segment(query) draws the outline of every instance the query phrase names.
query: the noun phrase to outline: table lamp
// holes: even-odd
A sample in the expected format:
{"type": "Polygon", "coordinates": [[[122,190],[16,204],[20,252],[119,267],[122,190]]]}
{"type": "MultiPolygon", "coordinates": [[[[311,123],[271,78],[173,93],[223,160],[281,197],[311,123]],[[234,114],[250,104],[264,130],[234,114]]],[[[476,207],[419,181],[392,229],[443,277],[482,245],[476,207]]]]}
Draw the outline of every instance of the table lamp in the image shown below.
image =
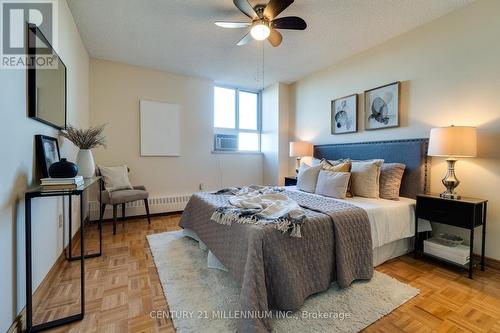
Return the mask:
{"type": "Polygon", "coordinates": [[[297,173],[300,166],[300,161],[302,157],[307,156],[312,156],[313,147],[311,143],[301,141],[297,141],[295,142],[290,142],[289,145],[289,156],[292,157],[296,157],[296,169],[297,173]]]}
{"type": "Polygon", "coordinates": [[[436,156],[447,157],[448,170],[446,176],[441,180],[447,190],[440,194],[440,197],[448,199],[460,199],[460,196],[455,192],[455,188],[461,183],[455,176],[455,164],[458,157],[475,157],[477,154],[477,135],[475,127],[457,126],[449,126],[451,127],[431,128],[430,135],[428,153],[429,156],[436,156]]]}

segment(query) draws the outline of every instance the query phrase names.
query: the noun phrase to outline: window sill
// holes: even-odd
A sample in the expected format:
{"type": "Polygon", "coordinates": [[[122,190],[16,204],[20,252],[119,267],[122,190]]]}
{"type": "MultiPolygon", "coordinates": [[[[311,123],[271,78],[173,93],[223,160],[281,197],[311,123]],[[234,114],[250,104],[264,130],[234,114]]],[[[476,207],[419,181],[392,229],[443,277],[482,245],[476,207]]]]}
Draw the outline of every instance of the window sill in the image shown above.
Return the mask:
{"type": "Polygon", "coordinates": [[[263,153],[258,151],[211,151],[212,154],[220,154],[237,155],[263,155],[263,153]]]}

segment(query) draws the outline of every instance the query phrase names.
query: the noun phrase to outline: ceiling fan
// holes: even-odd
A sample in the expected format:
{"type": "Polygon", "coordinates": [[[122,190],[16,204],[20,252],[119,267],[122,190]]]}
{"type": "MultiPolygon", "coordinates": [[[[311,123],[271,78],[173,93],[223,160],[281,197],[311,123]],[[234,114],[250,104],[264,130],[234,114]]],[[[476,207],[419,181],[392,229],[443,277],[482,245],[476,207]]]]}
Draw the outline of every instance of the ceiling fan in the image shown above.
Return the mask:
{"type": "Polygon", "coordinates": [[[276,18],[279,14],[292,4],[295,0],[271,0],[266,5],[260,4],[253,6],[246,0],[232,0],[238,9],[252,20],[251,22],[214,22],[217,26],[225,28],[244,28],[251,27],[251,30],[236,44],[239,46],[244,45],[250,42],[252,38],[259,40],[267,39],[273,47],[279,46],[282,41],[282,34],[275,29],[305,30],[307,26],[306,22],[301,18],[296,16],[292,16],[280,18],[276,18]]]}

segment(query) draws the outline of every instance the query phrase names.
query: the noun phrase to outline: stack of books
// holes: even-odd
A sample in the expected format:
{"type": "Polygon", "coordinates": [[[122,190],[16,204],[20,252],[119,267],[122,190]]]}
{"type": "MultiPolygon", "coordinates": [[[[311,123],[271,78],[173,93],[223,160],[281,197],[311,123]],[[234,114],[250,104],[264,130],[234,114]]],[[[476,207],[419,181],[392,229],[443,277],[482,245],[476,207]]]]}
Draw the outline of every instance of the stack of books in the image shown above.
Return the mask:
{"type": "Polygon", "coordinates": [[[80,186],[84,184],[84,180],[82,176],[78,176],[70,178],[41,178],[41,184],[44,191],[48,191],[53,190],[53,191],[68,190],[73,190],[80,186]]]}
{"type": "Polygon", "coordinates": [[[462,265],[464,265],[468,263],[470,259],[470,247],[465,245],[452,246],[448,246],[441,243],[434,237],[424,241],[424,252],[433,256],[439,257],[456,263],[462,265]]]}

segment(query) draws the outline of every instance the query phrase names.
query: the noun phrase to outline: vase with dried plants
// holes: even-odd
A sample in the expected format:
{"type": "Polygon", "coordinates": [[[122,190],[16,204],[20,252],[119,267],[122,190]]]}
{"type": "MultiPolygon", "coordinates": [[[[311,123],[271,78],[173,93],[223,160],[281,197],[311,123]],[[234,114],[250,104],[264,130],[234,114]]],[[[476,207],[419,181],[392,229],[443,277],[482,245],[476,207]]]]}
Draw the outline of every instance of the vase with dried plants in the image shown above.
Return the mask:
{"type": "Polygon", "coordinates": [[[74,127],[70,124],[68,124],[65,130],[60,131],[62,135],[80,149],[77,156],[78,174],[86,178],[93,177],[95,174],[95,165],[92,153],[92,149],[101,146],[105,146],[105,138],[103,134],[105,125],[98,126],[85,129],[79,129],[74,127]]]}

